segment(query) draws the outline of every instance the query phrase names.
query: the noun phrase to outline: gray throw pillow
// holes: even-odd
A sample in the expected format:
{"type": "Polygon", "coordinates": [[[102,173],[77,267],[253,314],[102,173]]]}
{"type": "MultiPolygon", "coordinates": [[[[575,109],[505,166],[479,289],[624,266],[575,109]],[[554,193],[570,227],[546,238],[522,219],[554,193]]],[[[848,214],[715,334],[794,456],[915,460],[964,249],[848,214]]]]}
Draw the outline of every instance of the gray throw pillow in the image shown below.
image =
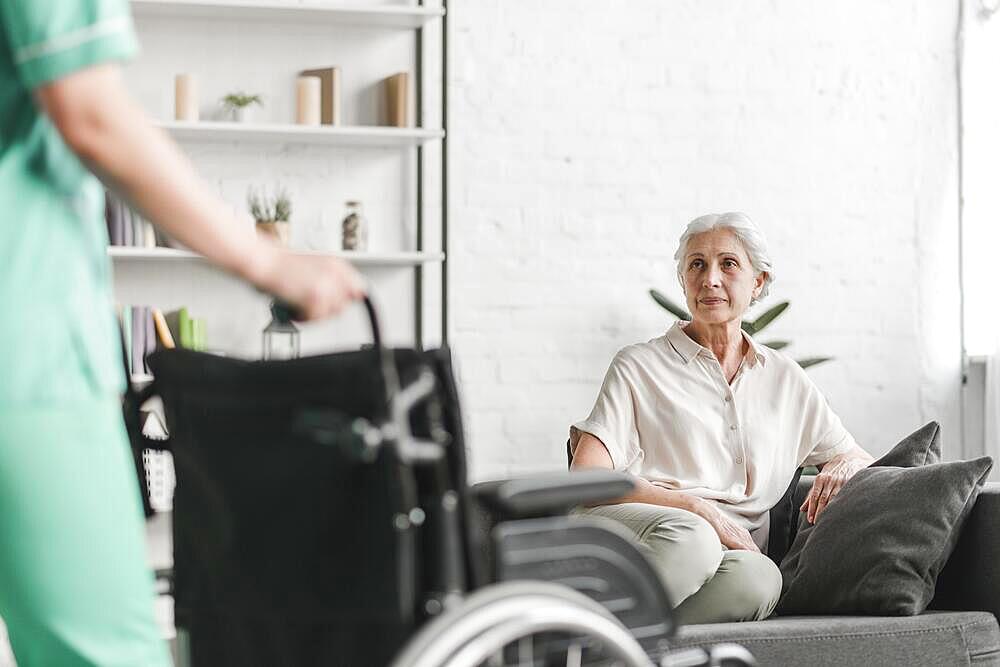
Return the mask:
{"type": "Polygon", "coordinates": [[[869,467],[884,467],[888,466],[905,467],[916,467],[924,465],[938,463],[941,458],[940,427],[939,422],[931,421],[904,438],[884,456],[872,463],[869,467]]]}
{"type": "Polygon", "coordinates": [[[776,611],[780,614],[850,614],[911,615],[921,613],[933,598],[937,576],[949,558],[961,529],[993,464],[990,456],[968,461],[929,464],[918,467],[869,467],[857,473],[832,500],[814,525],[806,527],[804,514],[800,519],[800,529],[788,557],[782,562],[783,592],[776,611]]]}
{"type": "MultiPolygon", "coordinates": [[[[781,553],[776,562],[780,565],[787,563],[793,570],[797,565],[797,560],[806,541],[807,535],[798,540],[798,534],[812,530],[813,525],[800,517],[799,504],[793,494],[783,506],[784,498],[772,509],[771,524],[772,528],[769,540],[769,557],[774,553],[781,553]],[[774,526],[778,519],[773,515],[776,511],[789,513],[781,520],[786,521],[787,531],[774,530],[774,526]],[[776,540],[785,540],[777,544],[776,540]]],[[[881,458],[872,463],[869,467],[882,467],[887,466],[912,467],[939,462],[941,457],[940,426],[938,422],[931,421],[904,438],[881,458]]]]}

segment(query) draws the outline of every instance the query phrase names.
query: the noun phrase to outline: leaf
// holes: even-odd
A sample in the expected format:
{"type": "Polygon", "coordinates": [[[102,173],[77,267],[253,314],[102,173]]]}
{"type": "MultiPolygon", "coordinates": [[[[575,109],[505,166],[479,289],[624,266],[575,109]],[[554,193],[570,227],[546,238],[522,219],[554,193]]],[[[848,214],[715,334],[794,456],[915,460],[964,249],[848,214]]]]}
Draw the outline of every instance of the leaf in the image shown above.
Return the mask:
{"type": "Polygon", "coordinates": [[[776,305],[764,313],[753,322],[752,325],[755,331],[753,333],[760,332],[787,309],[790,303],[786,301],[776,305]]]}
{"type": "Polygon", "coordinates": [[[832,357],[811,357],[809,358],[797,360],[797,363],[804,369],[808,368],[808,367],[829,361],[833,359],[832,357]]]}
{"type": "MultiPolygon", "coordinates": [[[[789,307],[790,303],[786,301],[778,304],[769,309],[754,321],[741,321],[741,329],[752,335],[760,332],[784,312],[789,307]]],[[[650,289],[649,294],[659,305],[676,317],[683,320],[690,321],[692,316],[658,290],[650,289]]],[[[832,357],[810,357],[796,361],[804,369],[832,360],[832,357]]],[[[777,340],[761,343],[765,346],[775,350],[780,350],[790,345],[790,341],[782,340],[777,340]]]]}
{"type": "Polygon", "coordinates": [[[649,292],[652,298],[662,307],[679,319],[687,321],[691,321],[691,316],[682,308],[673,303],[670,299],[656,289],[650,289],[649,292]]]}
{"type": "Polygon", "coordinates": [[[236,109],[246,107],[253,103],[263,107],[262,97],[258,94],[249,94],[242,92],[226,94],[222,99],[224,106],[229,109],[236,109]]]}

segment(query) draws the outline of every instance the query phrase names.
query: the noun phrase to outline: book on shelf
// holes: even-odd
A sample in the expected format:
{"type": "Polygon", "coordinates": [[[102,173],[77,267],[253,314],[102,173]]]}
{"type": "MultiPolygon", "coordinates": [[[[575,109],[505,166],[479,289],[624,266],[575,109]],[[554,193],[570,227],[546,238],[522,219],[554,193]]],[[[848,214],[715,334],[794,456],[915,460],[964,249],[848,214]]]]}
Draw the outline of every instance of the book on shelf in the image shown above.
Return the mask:
{"type": "Polygon", "coordinates": [[[147,361],[148,355],[159,349],[173,349],[179,346],[197,350],[204,350],[207,345],[205,320],[190,318],[186,307],[165,314],[160,309],[142,305],[118,306],[118,314],[122,328],[129,371],[132,376],[146,376],[151,374],[147,361]]]}
{"type": "Polygon", "coordinates": [[[405,72],[400,72],[384,79],[386,106],[386,124],[393,127],[409,127],[409,74],[405,72]]]}
{"type": "Polygon", "coordinates": [[[337,66],[300,71],[300,76],[309,76],[318,77],[321,81],[321,124],[336,126],[341,125],[341,83],[340,70],[337,66]]]}
{"type": "Polygon", "coordinates": [[[132,334],[131,315],[131,306],[118,307],[118,314],[120,321],[122,335],[127,365],[130,371],[132,366],[132,349],[131,338],[132,334]]]}
{"type": "Polygon", "coordinates": [[[187,308],[182,308],[163,314],[169,330],[177,346],[183,348],[190,348],[190,327],[187,308]]]}
{"type": "Polygon", "coordinates": [[[122,221],[122,245],[127,246],[133,246],[133,227],[129,208],[120,200],[118,200],[119,213],[122,221]]]}
{"type": "Polygon", "coordinates": [[[165,317],[161,310],[153,308],[153,319],[155,326],[159,343],[166,349],[173,349],[177,346],[171,333],[165,317]]]}
{"type": "Polygon", "coordinates": [[[158,346],[153,316],[153,308],[146,306],[144,309],[143,323],[144,327],[144,341],[145,343],[143,357],[143,373],[147,374],[151,374],[147,359],[149,354],[155,352],[158,346]]]}
{"type": "Polygon", "coordinates": [[[150,221],[146,220],[119,197],[110,191],[105,190],[105,220],[107,227],[109,243],[112,246],[119,246],[153,248],[158,247],[170,247],[174,245],[167,236],[157,231],[150,221]]]}
{"type": "Polygon", "coordinates": [[[163,314],[164,321],[172,340],[178,347],[202,351],[207,348],[206,325],[204,319],[197,319],[190,316],[187,308],[181,308],[163,314]]]}
{"type": "Polygon", "coordinates": [[[145,339],[144,306],[132,306],[130,319],[131,323],[131,366],[130,371],[132,375],[144,374],[145,339]]]}

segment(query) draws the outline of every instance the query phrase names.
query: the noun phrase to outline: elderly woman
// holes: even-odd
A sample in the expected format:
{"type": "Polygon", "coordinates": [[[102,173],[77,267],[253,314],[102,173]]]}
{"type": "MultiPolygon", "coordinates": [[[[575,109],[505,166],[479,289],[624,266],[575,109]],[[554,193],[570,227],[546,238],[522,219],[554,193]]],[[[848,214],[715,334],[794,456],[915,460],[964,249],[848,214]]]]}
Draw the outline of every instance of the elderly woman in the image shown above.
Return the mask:
{"type": "Polygon", "coordinates": [[[664,336],[624,348],[614,357],[590,417],[570,427],[574,469],[601,467],[632,473],[637,485],[632,493],[611,503],[584,511],[619,521],[633,532],[662,579],[681,624],[757,620],[770,615],[781,591],[781,576],[775,564],[760,552],[767,547],[768,511],[781,498],[798,466],[816,465],[822,470],[801,509],[813,523],[847,480],[874,460],[853,439],[818,389],[796,363],[779,352],[760,345],[741,329],[741,319],[748,307],[766,295],[773,276],[764,237],[749,217],[741,213],[703,215],[691,222],[681,237],[676,255],[677,271],[693,321],[676,323],[664,336]]]}

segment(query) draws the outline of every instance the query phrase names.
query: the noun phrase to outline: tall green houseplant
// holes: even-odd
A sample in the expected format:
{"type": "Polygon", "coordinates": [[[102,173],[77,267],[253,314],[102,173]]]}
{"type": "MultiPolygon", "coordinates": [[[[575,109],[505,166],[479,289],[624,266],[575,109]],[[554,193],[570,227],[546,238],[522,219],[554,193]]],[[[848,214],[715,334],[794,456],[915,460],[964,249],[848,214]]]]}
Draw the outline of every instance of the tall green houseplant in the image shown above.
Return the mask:
{"type": "MultiPolygon", "coordinates": [[[[742,320],[741,329],[754,336],[762,331],[786,310],[790,306],[789,302],[785,301],[773,306],[754,320],[742,320]]],[[[680,320],[691,321],[691,315],[656,289],[650,289],[649,292],[654,301],[680,320]]],[[[795,360],[804,369],[831,360],[833,357],[810,357],[803,359],[795,360]]],[[[788,346],[791,342],[780,340],[773,340],[760,343],[763,345],[776,350],[780,350],[788,346]]]]}

